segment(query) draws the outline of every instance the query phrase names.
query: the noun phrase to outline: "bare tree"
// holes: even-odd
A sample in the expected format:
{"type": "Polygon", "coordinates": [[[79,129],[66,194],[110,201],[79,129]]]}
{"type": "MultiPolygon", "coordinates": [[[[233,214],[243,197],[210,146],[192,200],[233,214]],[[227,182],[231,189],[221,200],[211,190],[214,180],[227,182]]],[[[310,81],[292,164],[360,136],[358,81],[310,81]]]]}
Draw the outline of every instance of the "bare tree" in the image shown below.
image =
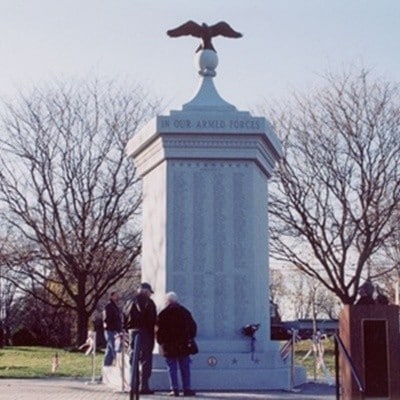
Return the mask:
{"type": "Polygon", "coordinates": [[[400,290],[400,212],[400,203],[397,208],[393,213],[391,219],[391,223],[393,227],[394,233],[391,237],[386,240],[384,246],[384,251],[385,249],[383,260],[380,266],[380,270],[382,270],[382,275],[380,278],[380,289],[383,294],[387,295],[392,302],[399,304],[400,290]],[[392,269],[388,268],[392,265],[392,269]]]}
{"type": "Polygon", "coordinates": [[[338,298],[331,292],[327,291],[320,282],[296,269],[291,268],[290,273],[290,282],[287,278],[288,267],[283,266],[278,270],[271,269],[270,280],[270,294],[272,302],[277,305],[280,312],[285,319],[306,319],[327,318],[332,319],[337,318],[338,312],[338,298]]]}
{"type": "Polygon", "coordinates": [[[327,86],[310,96],[296,97],[293,103],[272,114],[275,128],[283,141],[284,156],[278,167],[276,177],[271,189],[270,206],[272,235],[271,240],[272,257],[295,266],[304,273],[318,280],[329,290],[336,294],[345,305],[354,303],[361,280],[373,274],[373,269],[367,272],[367,261],[371,266],[387,239],[393,236],[398,227],[390,225],[390,218],[400,199],[400,115],[399,86],[370,78],[368,73],[362,71],[358,74],[351,73],[340,76],[327,76],[327,86]]]}
{"type": "Polygon", "coordinates": [[[269,289],[270,299],[273,303],[278,304],[281,298],[287,295],[288,291],[288,287],[285,283],[285,277],[281,270],[274,269],[270,268],[270,280],[269,289]]]}
{"type": "Polygon", "coordinates": [[[2,221],[8,228],[4,264],[13,270],[12,279],[16,286],[52,306],[72,309],[77,315],[77,339],[80,343],[86,338],[89,319],[101,297],[116,283],[137,269],[141,243],[138,219],[141,203],[141,189],[132,162],[124,156],[126,143],[152,114],[158,102],[150,100],[140,87],[122,89],[114,83],[103,84],[95,82],[57,83],[44,90],[36,89],[28,95],[21,95],[16,101],[6,104],[2,117],[0,167],[0,200],[2,221]]]}

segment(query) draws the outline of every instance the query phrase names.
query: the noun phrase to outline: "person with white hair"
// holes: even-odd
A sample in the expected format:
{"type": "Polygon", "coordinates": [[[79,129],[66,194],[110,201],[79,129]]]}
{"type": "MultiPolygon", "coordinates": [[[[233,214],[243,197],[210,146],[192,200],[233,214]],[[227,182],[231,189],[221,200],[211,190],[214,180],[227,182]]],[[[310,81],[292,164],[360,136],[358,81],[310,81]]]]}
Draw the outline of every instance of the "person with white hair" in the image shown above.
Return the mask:
{"type": "Polygon", "coordinates": [[[161,349],[161,353],[165,358],[168,370],[171,391],[168,395],[178,397],[179,395],[178,366],[180,371],[184,396],[195,396],[195,392],[191,389],[190,354],[194,354],[198,351],[197,346],[194,341],[197,331],[197,325],[190,312],[178,302],[178,295],[174,292],[170,292],[166,294],[166,306],[159,314],[157,320],[157,330],[156,337],[161,349]]]}

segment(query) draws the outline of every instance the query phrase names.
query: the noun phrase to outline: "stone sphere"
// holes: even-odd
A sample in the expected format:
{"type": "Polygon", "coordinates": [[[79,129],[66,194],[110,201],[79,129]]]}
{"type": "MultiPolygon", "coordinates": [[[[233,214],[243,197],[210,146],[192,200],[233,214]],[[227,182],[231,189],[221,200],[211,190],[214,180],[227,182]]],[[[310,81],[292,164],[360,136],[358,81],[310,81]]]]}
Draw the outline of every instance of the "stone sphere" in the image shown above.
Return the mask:
{"type": "Polygon", "coordinates": [[[218,64],[218,58],[217,54],[213,50],[205,49],[196,53],[196,62],[199,69],[200,73],[205,72],[205,73],[210,72],[215,70],[218,64]]]}

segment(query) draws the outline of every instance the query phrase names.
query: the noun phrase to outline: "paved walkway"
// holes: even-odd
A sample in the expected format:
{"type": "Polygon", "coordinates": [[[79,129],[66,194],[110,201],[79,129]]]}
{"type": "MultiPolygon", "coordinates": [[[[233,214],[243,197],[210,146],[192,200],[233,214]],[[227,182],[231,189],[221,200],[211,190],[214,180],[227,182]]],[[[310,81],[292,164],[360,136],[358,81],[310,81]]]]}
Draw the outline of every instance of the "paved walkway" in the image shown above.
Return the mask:
{"type": "MultiPolygon", "coordinates": [[[[116,392],[104,385],[79,380],[50,378],[52,379],[0,379],[0,400],[129,400],[129,393],[116,392]]],[[[239,392],[198,392],[195,399],[206,400],[278,400],[282,399],[303,400],[336,400],[335,387],[322,383],[308,383],[296,388],[293,392],[275,391],[239,392]]],[[[167,392],[157,392],[153,395],[144,395],[139,397],[144,400],[168,400],[167,392]]]]}

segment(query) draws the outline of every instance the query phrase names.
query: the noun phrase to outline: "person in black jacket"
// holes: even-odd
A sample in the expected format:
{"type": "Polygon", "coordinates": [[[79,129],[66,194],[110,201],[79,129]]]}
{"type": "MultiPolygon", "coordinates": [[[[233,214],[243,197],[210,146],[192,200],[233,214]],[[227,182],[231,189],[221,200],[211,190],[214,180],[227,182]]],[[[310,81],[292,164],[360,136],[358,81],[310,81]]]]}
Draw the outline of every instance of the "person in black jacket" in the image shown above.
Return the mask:
{"type": "Polygon", "coordinates": [[[187,346],[188,342],[196,336],[197,330],[197,326],[191,314],[185,307],[178,303],[178,298],[175,292],[169,292],[166,296],[166,307],[159,313],[157,321],[157,342],[159,343],[162,354],[165,358],[168,370],[171,391],[169,395],[179,397],[178,370],[178,365],[180,370],[184,396],[194,396],[195,392],[191,388],[190,363],[190,356],[191,352],[187,346]]]}
{"type": "Polygon", "coordinates": [[[150,295],[154,293],[150,284],[146,283],[142,283],[139,288],[138,292],[130,302],[126,305],[124,313],[124,328],[130,331],[131,348],[134,349],[135,338],[139,335],[140,351],[139,355],[140,373],[140,394],[152,394],[155,392],[149,388],[149,381],[152,370],[152,354],[155,342],[155,325],[157,313],[155,304],[150,295]]]}
{"type": "Polygon", "coordinates": [[[119,296],[117,292],[112,292],[110,295],[109,301],[106,306],[103,313],[103,317],[104,331],[106,342],[106,350],[104,360],[104,366],[111,366],[116,358],[115,339],[120,334],[122,330],[122,326],[121,315],[118,305],[119,296]]]}

